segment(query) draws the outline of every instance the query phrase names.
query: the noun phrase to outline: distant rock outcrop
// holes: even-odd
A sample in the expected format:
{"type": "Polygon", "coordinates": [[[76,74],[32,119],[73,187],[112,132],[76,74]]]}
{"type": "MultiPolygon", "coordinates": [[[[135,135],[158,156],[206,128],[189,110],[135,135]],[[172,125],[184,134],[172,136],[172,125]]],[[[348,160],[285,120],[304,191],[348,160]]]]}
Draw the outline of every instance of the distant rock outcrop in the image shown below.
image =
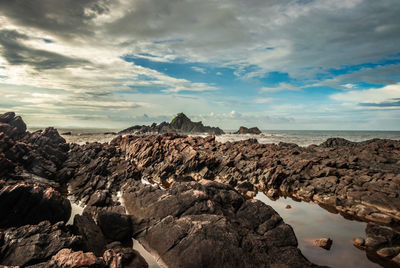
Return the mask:
{"type": "Polygon", "coordinates": [[[211,135],[219,135],[224,134],[223,130],[217,127],[204,126],[201,121],[199,122],[194,122],[189,119],[184,113],[180,113],[170,122],[172,123],[163,122],[159,124],[154,123],[150,126],[142,125],[136,125],[123,130],[117,134],[128,134],[133,133],[137,134],[154,133],[162,134],[167,133],[171,133],[171,132],[188,134],[205,133],[211,135]]]}
{"type": "Polygon", "coordinates": [[[262,132],[256,127],[249,128],[242,126],[241,126],[237,132],[234,132],[234,134],[261,134],[262,132]]]}

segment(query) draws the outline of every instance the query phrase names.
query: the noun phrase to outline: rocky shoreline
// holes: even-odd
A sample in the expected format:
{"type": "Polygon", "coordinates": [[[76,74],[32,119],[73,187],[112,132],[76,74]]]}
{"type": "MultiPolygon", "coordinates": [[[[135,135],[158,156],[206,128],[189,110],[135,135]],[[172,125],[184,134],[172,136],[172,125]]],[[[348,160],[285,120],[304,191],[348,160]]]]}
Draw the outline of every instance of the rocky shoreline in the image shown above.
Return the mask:
{"type": "MultiPolygon", "coordinates": [[[[131,238],[137,239],[167,267],[318,267],[306,259],[297,247],[297,240],[293,231],[272,208],[252,198],[260,190],[272,198],[285,195],[308,201],[313,201],[330,208],[346,216],[373,223],[388,226],[393,238],[373,248],[378,251],[383,248],[392,247],[391,254],[381,255],[394,265],[399,265],[399,254],[396,250],[400,244],[397,231],[400,225],[400,141],[378,139],[357,143],[341,139],[330,139],[318,146],[300,147],[294,144],[260,144],[253,139],[232,143],[219,143],[211,136],[203,138],[171,133],[152,135],[134,135],[120,136],[108,143],[67,144],[53,127],[31,133],[26,131],[26,124],[13,113],[0,114],[0,204],[1,208],[0,237],[0,264],[41,267],[148,267],[139,253],[132,249],[131,238]],[[71,212],[71,206],[63,194],[68,194],[86,205],[84,214],[75,216],[73,225],[65,225],[71,212]],[[142,184],[141,179],[161,185],[160,187],[142,184]]],[[[377,238],[383,236],[377,231],[377,238]]]]}

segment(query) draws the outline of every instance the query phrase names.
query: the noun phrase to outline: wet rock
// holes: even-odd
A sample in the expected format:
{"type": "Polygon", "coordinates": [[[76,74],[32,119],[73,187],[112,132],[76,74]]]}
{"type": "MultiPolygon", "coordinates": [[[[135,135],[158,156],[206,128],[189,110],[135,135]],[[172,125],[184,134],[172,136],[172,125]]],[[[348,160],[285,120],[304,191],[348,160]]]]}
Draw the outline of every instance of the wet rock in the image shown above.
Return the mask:
{"type": "Polygon", "coordinates": [[[355,245],[357,247],[363,247],[365,244],[365,239],[360,237],[356,237],[358,238],[353,238],[352,241],[353,245],[355,245]]]}
{"type": "Polygon", "coordinates": [[[70,248],[79,244],[79,237],[70,234],[62,222],[52,225],[49,221],[44,221],[36,225],[27,225],[16,228],[12,228],[6,229],[3,233],[3,238],[0,244],[0,264],[7,265],[17,265],[22,266],[31,265],[42,262],[46,260],[63,248],[70,248]]]}
{"type": "Polygon", "coordinates": [[[40,184],[24,182],[14,183],[7,183],[0,181],[0,228],[5,228],[13,226],[17,227],[28,224],[37,224],[44,220],[48,220],[53,223],[60,221],[66,222],[69,219],[71,211],[71,206],[69,200],[61,196],[61,194],[50,187],[47,187],[40,184]]]}
{"type": "Polygon", "coordinates": [[[332,240],[329,238],[322,238],[314,240],[314,245],[325,249],[327,250],[331,250],[330,249],[332,245],[332,240]]]}
{"type": "Polygon", "coordinates": [[[377,255],[383,258],[391,258],[395,256],[400,253],[400,247],[384,247],[386,248],[382,248],[376,251],[377,255]]]}
{"type": "Polygon", "coordinates": [[[135,250],[130,247],[124,247],[118,242],[114,242],[107,245],[107,250],[103,253],[103,258],[105,262],[109,267],[114,268],[124,267],[147,268],[148,265],[144,258],[135,250]]]}

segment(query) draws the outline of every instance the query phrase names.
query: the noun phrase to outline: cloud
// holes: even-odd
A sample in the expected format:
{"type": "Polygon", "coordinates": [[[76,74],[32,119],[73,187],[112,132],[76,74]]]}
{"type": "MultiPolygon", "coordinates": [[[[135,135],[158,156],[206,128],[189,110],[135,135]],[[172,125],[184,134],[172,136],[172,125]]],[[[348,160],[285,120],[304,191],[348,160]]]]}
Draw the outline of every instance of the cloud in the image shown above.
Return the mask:
{"type": "Polygon", "coordinates": [[[329,97],[327,92],[315,101],[322,103],[317,110],[305,113],[304,118],[317,118],[316,113],[320,113],[322,119],[335,112],[354,121],[354,107],[365,109],[377,106],[395,107],[398,94],[391,94],[388,89],[377,90],[369,89],[362,94],[362,84],[387,85],[398,85],[400,78],[399,48],[400,38],[399,5],[398,0],[377,1],[357,0],[333,0],[303,1],[281,0],[244,2],[239,0],[203,1],[175,0],[168,1],[156,0],[115,1],[107,0],[66,1],[33,0],[29,1],[0,1],[0,88],[2,92],[1,108],[13,108],[26,114],[55,113],[60,120],[61,114],[75,114],[67,119],[72,120],[87,112],[99,123],[121,125],[136,114],[147,114],[156,118],[164,113],[171,114],[190,108],[193,114],[229,114],[232,109],[243,115],[271,112],[271,117],[296,118],[296,122],[304,122],[300,108],[296,108],[296,100],[284,99],[279,105],[267,98],[257,98],[257,89],[249,90],[245,83],[253,83],[261,92],[270,93],[286,90],[301,90],[307,106],[315,107],[307,96],[307,88],[321,86],[347,90],[329,97]],[[216,81],[195,79],[190,77],[169,75],[162,71],[143,67],[123,60],[124,54],[151,59],[155,62],[193,63],[199,66],[211,66],[206,69],[192,68],[201,73],[205,71],[216,81]],[[288,80],[273,87],[263,87],[263,80],[271,71],[288,74],[288,80]],[[124,108],[130,107],[134,112],[128,114],[124,108]],[[243,99],[245,89],[251,95],[243,99]],[[238,77],[227,76],[227,70],[238,77]],[[194,96],[199,99],[188,99],[194,96]]]}
{"type": "Polygon", "coordinates": [[[396,108],[400,109],[400,101],[395,101],[395,99],[388,101],[377,103],[359,103],[360,106],[370,107],[387,108],[396,108]]]}
{"type": "Polygon", "coordinates": [[[3,48],[2,55],[10,65],[29,65],[39,71],[46,69],[59,69],[83,65],[88,63],[90,61],[66,56],[61,54],[50,52],[45,50],[37,49],[24,45],[22,41],[30,39],[30,37],[15,30],[0,30],[0,46],[3,48]]]}
{"type": "Polygon", "coordinates": [[[333,94],[331,97],[333,99],[339,101],[351,103],[379,103],[396,99],[400,97],[400,83],[397,84],[389,85],[380,88],[376,88],[360,90],[353,90],[345,92],[333,94]]]}
{"type": "Polygon", "coordinates": [[[262,87],[260,90],[260,92],[275,92],[287,90],[294,91],[300,91],[301,89],[302,88],[291,86],[293,85],[286,83],[282,82],[276,87],[262,87]]]}
{"type": "Polygon", "coordinates": [[[191,67],[194,71],[199,72],[203,74],[206,74],[206,70],[203,68],[194,66],[192,67],[191,67]]]}
{"type": "Polygon", "coordinates": [[[399,99],[400,95],[400,83],[396,84],[390,85],[379,88],[375,88],[363,90],[353,90],[341,93],[331,95],[332,99],[343,102],[345,104],[352,104],[365,109],[372,108],[379,109],[377,108],[386,109],[399,109],[400,105],[399,99]]]}

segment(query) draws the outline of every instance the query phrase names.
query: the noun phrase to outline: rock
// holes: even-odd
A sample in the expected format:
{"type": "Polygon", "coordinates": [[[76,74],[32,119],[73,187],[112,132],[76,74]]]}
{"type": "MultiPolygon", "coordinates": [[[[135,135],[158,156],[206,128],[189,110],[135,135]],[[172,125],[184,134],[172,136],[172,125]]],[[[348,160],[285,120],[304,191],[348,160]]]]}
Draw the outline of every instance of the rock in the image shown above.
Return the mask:
{"type": "Polygon", "coordinates": [[[400,252],[398,255],[391,259],[391,261],[397,265],[400,265],[400,252]]]}
{"type": "Polygon", "coordinates": [[[82,215],[75,215],[73,225],[77,233],[82,236],[83,249],[84,251],[93,252],[97,256],[102,256],[106,246],[106,241],[100,227],[96,225],[89,213],[84,212],[82,215]]]}
{"type": "Polygon", "coordinates": [[[8,123],[15,128],[15,133],[17,134],[21,134],[25,133],[27,128],[26,125],[20,116],[16,116],[8,123]]]}
{"type": "Polygon", "coordinates": [[[400,246],[400,233],[393,230],[387,227],[386,227],[371,223],[368,223],[366,229],[366,235],[367,237],[365,241],[366,248],[372,250],[376,250],[383,247],[390,246],[400,246]]]}
{"type": "Polygon", "coordinates": [[[72,135],[72,132],[68,131],[69,132],[64,132],[60,134],[62,135],[68,136],[72,135]]]}
{"type": "Polygon", "coordinates": [[[61,250],[56,254],[52,257],[49,263],[47,263],[48,266],[65,267],[73,268],[86,267],[106,267],[106,266],[102,258],[98,258],[91,252],[84,253],[83,251],[75,251],[75,252],[70,249],[65,248],[61,250]]]}
{"type": "Polygon", "coordinates": [[[341,138],[330,138],[321,144],[321,146],[326,147],[331,147],[348,146],[352,146],[354,143],[345,139],[341,138]]]}
{"type": "Polygon", "coordinates": [[[107,250],[103,253],[103,258],[107,265],[111,268],[124,267],[147,268],[148,265],[144,258],[135,250],[130,247],[124,247],[118,242],[114,242],[107,245],[107,250]]]}
{"type": "Polygon", "coordinates": [[[255,134],[257,135],[263,133],[256,127],[249,128],[242,126],[241,126],[238,131],[233,133],[234,134],[255,134]]]}
{"type": "Polygon", "coordinates": [[[384,247],[386,248],[382,248],[376,251],[377,255],[383,258],[390,258],[395,256],[400,253],[400,247],[384,247]]]}
{"type": "Polygon", "coordinates": [[[124,186],[122,196],[128,213],[147,219],[154,219],[154,221],[148,221],[147,231],[140,233],[136,239],[154,251],[153,253],[160,256],[163,262],[169,267],[233,267],[290,266],[309,267],[313,266],[301,254],[297,247],[297,240],[290,226],[286,225],[274,210],[260,201],[254,200],[246,200],[230,186],[206,180],[198,182],[186,182],[174,183],[168,190],[160,190],[148,185],[137,183],[130,183],[124,186]]]}
{"type": "Polygon", "coordinates": [[[15,114],[14,112],[13,112],[7,112],[5,113],[0,115],[0,122],[3,123],[9,123],[13,118],[14,120],[15,114]]]}
{"type": "Polygon", "coordinates": [[[107,199],[110,198],[109,192],[105,190],[101,191],[97,191],[93,194],[91,196],[87,204],[89,206],[105,206],[107,203],[107,199]]]}
{"type": "Polygon", "coordinates": [[[150,133],[165,133],[174,132],[190,134],[199,134],[206,133],[210,135],[219,135],[224,134],[223,130],[217,127],[213,127],[205,126],[200,122],[192,122],[184,113],[180,113],[169,123],[164,122],[158,125],[154,123],[150,126],[142,126],[138,125],[122,130],[117,134],[124,134],[135,133],[139,134],[150,133]]]}
{"type": "Polygon", "coordinates": [[[0,244],[0,263],[4,265],[13,265],[24,266],[42,262],[46,260],[63,248],[76,247],[79,243],[79,238],[69,233],[63,223],[57,223],[53,225],[48,221],[44,221],[36,225],[27,225],[16,228],[5,229],[3,238],[0,244]]]}
{"type": "Polygon", "coordinates": [[[7,113],[0,115],[0,132],[4,132],[7,135],[12,138],[20,138],[26,131],[26,124],[25,124],[20,116],[15,116],[15,112],[7,112],[7,113]]]}
{"type": "Polygon", "coordinates": [[[365,239],[360,237],[356,237],[358,238],[353,238],[352,241],[353,245],[355,245],[357,247],[363,247],[365,244],[365,239]]]}
{"type": "Polygon", "coordinates": [[[69,219],[71,212],[71,206],[69,200],[61,196],[61,194],[50,187],[35,183],[22,182],[11,184],[13,183],[8,184],[0,181],[0,228],[16,227],[28,224],[37,224],[42,221],[47,220],[53,223],[61,221],[65,222],[69,219]]]}
{"type": "Polygon", "coordinates": [[[112,241],[124,241],[131,240],[132,236],[132,225],[131,220],[129,216],[113,212],[101,210],[98,214],[97,221],[98,219],[98,224],[106,238],[110,239],[112,241]]]}
{"type": "Polygon", "coordinates": [[[322,238],[314,240],[314,245],[325,249],[327,250],[331,250],[330,249],[332,245],[332,240],[329,238],[322,238]]]}
{"type": "Polygon", "coordinates": [[[291,205],[287,205],[286,204],[285,209],[291,209],[292,208],[291,205]]]}

